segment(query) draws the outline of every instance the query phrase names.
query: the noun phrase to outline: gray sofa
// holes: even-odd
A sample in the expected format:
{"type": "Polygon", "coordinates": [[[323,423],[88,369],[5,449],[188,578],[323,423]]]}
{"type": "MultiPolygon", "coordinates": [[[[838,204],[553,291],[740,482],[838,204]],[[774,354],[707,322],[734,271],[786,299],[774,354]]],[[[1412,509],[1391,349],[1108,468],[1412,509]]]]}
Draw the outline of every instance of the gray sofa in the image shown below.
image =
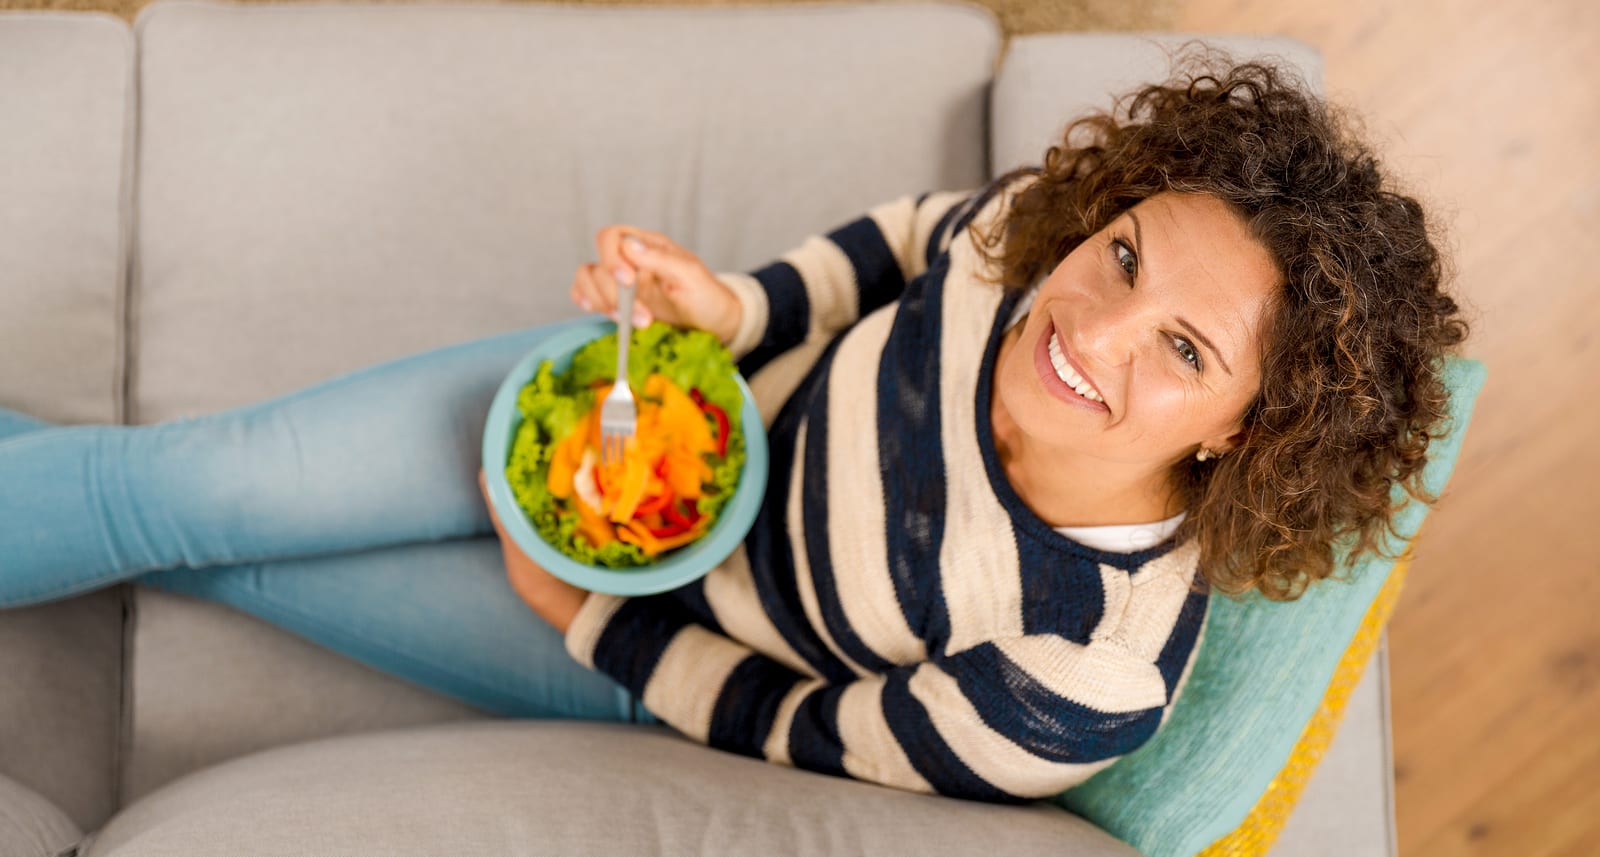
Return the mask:
{"type": "MultiPolygon", "coordinates": [[[[666,231],[724,271],[754,268],[804,237],[905,192],[974,186],[1012,165],[1035,161],[1071,115],[1164,70],[1163,37],[1059,33],[1004,41],[992,16],[977,6],[917,3],[653,9],[499,5],[259,5],[158,2],[130,26],[107,14],[0,12],[0,404],[57,422],[147,423],[240,405],[410,352],[574,315],[564,289],[599,226],[622,219],[666,231]]],[[[1055,806],[1005,808],[920,796],[774,766],[706,749],[654,728],[501,720],[352,662],[227,607],[126,584],[54,604],[0,612],[0,855],[52,854],[77,844],[86,855],[275,854],[1131,854],[1127,846],[1055,806]]],[[[1393,837],[1383,655],[1381,651],[1274,854],[1392,854],[1393,837]]],[[[1319,79],[1318,57],[1301,42],[1231,37],[1224,47],[1283,55],[1319,79]]]]}

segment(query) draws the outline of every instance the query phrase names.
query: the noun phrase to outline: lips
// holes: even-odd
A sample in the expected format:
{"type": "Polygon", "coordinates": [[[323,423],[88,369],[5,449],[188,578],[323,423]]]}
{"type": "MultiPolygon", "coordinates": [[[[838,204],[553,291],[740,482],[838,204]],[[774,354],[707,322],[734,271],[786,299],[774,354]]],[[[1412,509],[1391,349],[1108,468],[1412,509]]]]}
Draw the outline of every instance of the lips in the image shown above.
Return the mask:
{"type": "Polygon", "coordinates": [[[1051,395],[1068,403],[1106,413],[1110,411],[1098,390],[1086,377],[1060,344],[1053,321],[1040,337],[1035,350],[1034,363],[1042,385],[1051,395]]]}

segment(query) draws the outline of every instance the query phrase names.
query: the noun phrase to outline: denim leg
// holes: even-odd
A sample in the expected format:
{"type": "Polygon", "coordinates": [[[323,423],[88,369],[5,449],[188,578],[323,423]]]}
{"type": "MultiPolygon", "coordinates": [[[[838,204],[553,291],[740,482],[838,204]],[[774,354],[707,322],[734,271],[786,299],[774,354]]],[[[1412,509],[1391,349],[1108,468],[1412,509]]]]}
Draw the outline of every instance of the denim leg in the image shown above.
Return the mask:
{"type": "Polygon", "coordinates": [[[350,554],[199,570],[182,569],[148,574],[141,581],[159,589],[193,595],[231,605],[360,662],[499,715],[629,722],[634,719],[631,695],[606,676],[582,667],[566,653],[561,634],[529,610],[508,584],[498,542],[492,537],[412,545],[350,554]]]}
{"type": "Polygon", "coordinates": [[[0,441],[0,608],[62,598],[152,571],[259,563],[285,558],[350,552],[405,543],[479,536],[493,532],[477,485],[483,425],[492,396],[508,371],[535,342],[567,326],[560,324],[503,334],[373,366],[277,399],[212,415],[146,427],[70,426],[30,432],[0,441]]]}
{"type": "Polygon", "coordinates": [[[0,440],[51,427],[55,424],[18,412],[0,406],[0,440]]]}

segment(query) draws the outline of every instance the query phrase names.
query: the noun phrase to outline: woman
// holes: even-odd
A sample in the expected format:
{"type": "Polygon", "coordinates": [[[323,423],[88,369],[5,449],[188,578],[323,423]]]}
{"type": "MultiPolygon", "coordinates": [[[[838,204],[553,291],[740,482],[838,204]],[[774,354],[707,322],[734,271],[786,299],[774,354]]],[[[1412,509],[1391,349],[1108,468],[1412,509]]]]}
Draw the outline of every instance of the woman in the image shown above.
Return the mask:
{"type": "Polygon", "coordinates": [[[1444,414],[1438,359],[1465,336],[1417,203],[1385,190],[1375,162],[1319,104],[1267,66],[1247,65],[1136,93],[1122,122],[1105,115],[1077,122],[1037,169],[1019,170],[974,193],[935,193],[888,203],[750,275],[717,276],[667,237],[621,225],[598,235],[599,262],[577,272],[572,297],[590,311],[613,312],[617,280],[639,279],[641,317],[708,329],[730,345],[759,390],[777,391],[768,496],[744,547],[700,582],[656,597],[625,599],[582,592],[539,569],[510,542],[455,542],[496,527],[471,485],[482,411],[504,373],[549,327],[454,347],[374,368],[243,410],[151,428],[39,428],[18,415],[0,450],[0,604],[35,603],[132,577],[234,604],[383,668],[505,714],[665,721],[696,740],[770,760],[905,788],[1004,802],[1046,796],[1081,781],[1150,738],[1172,707],[1201,637],[1208,587],[1289,600],[1333,570],[1331,543],[1344,536],[1369,551],[1390,519],[1393,485],[1417,492],[1430,429],[1444,414]],[[544,623],[510,612],[500,574],[544,623]]]}

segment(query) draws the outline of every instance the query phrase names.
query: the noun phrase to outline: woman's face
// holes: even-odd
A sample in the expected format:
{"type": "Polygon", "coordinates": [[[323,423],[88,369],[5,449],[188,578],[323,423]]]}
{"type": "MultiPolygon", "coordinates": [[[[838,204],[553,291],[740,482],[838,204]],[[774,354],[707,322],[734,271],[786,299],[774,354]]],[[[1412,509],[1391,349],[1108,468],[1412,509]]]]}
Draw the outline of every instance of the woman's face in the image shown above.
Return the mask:
{"type": "Polygon", "coordinates": [[[1203,447],[1224,453],[1236,443],[1243,413],[1260,388],[1260,330],[1281,278],[1266,249],[1250,236],[1243,220],[1218,199],[1206,195],[1162,193],[1139,204],[1073,250],[1043,282],[1018,339],[998,366],[996,385],[999,402],[1031,447],[1082,461],[1084,456],[1107,463],[1160,472],[1203,447]]]}

